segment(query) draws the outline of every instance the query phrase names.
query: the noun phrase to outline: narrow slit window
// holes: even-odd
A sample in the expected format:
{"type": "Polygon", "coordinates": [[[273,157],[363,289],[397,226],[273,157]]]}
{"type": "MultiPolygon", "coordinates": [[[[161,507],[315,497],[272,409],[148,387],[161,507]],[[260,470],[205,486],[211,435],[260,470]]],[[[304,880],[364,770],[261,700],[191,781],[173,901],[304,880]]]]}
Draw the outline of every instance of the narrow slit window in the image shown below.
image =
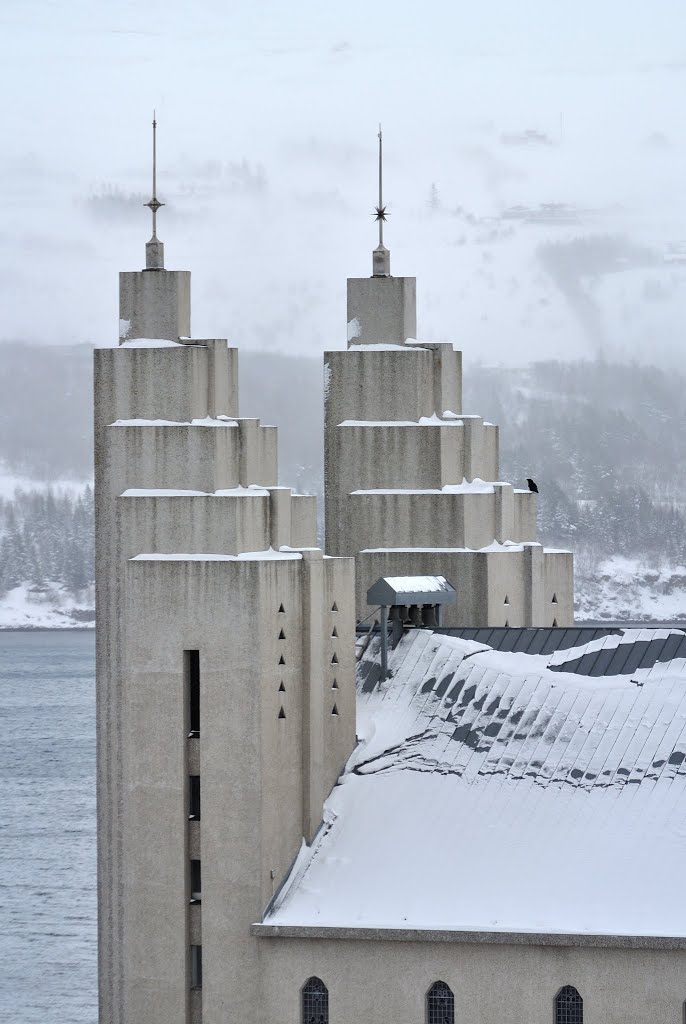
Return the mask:
{"type": "Polygon", "coordinates": [[[333,612],[337,612],[338,610],[338,608],[336,603],[334,600],[331,611],[333,612]]]}
{"type": "Polygon", "coordinates": [[[190,864],[190,879],[191,903],[200,903],[202,899],[201,870],[201,861],[198,859],[191,859],[190,864]]]}
{"type": "Polygon", "coordinates": [[[427,1024],[454,1024],[455,1020],[454,1005],[454,994],[446,982],[438,981],[432,985],[427,994],[427,1009],[426,1018],[427,1024]]]}
{"type": "Polygon", "coordinates": [[[338,633],[336,627],[334,626],[332,630],[331,638],[338,638],[338,633]]]}
{"type": "Polygon", "coordinates": [[[506,594],[504,601],[504,605],[510,605],[509,598],[506,594]]]}
{"type": "Polygon", "coordinates": [[[286,716],[283,706],[281,706],[278,716],[279,721],[280,720],[285,720],[286,716]]]}
{"type": "Polygon", "coordinates": [[[338,689],[338,686],[337,679],[334,677],[332,685],[332,689],[338,689]]]}
{"type": "Polygon", "coordinates": [[[284,680],[282,680],[279,687],[279,692],[281,693],[285,693],[285,687],[283,681],[284,680]]]}
{"type": "Polygon", "coordinates": [[[185,650],[184,655],[184,668],[185,672],[189,719],[189,735],[193,737],[199,736],[200,732],[200,663],[198,650],[185,650]]]}
{"type": "Polygon", "coordinates": [[[282,602],[279,606],[278,613],[279,614],[285,614],[285,609],[283,604],[282,602]]]}
{"type": "Polygon", "coordinates": [[[200,820],[201,816],[200,785],[200,775],[193,775],[189,777],[189,818],[192,820],[200,820]]]}
{"type": "Polygon", "coordinates": [[[556,594],[553,594],[552,600],[551,603],[553,604],[557,604],[558,602],[558,598],[557,600],[556,594]]]}
{"type": "Polygon", "coordinates": [[[285,658],[281,654],[278,664],[281,665],[285,665],[285,658]]]}
{"type": "Polygon", "coordinates": [[[557,629],[558,625],[556,618],[554,618],[552,623],[552,627],[557,629]]]}
{"type": "Polygon", "coordinates": [[[328,989],[318,977],[311,977],[302,988],[302,1024],[329,1024],[329,1006],[328,989]]]}
{"type": "Polygon", "coordinates": [[[278,639],[281,640],[285,640],[286,638],[283,628],[282,630],[281,628],[278,639]]]}
{"type": "Polygon", "coordinates": [[[332,658],[331,660],[331,664],[338,664],[338,659],[336,653],[334,653],[332,658]]]}
{"type": "Polygon", "coordinates": [[[198,945],[191,945],[190,949],[191,953],[191,989],[202,989],[202,946],[198,945]]]}
{"type": "Polygon", "coordinates": [[[569,985],[563,987],[558,993],[555,1000],[555,1024],[583,1024],[583,1001],[577,989],[569,985]]]}
{"type": "Polygon", "coordinates": [[[339,713],[338,712],[337,706],[338,705],[334,704],[331,712],[332,716],[336,716],[337,717],[339,713]]]}

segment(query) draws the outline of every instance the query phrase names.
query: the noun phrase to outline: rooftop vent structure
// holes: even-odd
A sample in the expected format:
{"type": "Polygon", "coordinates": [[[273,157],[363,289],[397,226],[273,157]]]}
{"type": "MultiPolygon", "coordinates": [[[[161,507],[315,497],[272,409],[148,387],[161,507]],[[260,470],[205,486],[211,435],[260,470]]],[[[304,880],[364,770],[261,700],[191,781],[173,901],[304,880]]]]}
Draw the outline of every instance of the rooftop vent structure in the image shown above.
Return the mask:
{"type": "Polygon", "coordinates": [[[432,628],[441,627],[441,605],[456,603],[457,591],[444,576],[410,576],[406,577],[381,577],[367,590],[367,605],[380,607],[381,647],[381,679],[388,677],[388,621],[392,621],[394,632],[400,633],[404,625],[420,628],[432,628]]]}

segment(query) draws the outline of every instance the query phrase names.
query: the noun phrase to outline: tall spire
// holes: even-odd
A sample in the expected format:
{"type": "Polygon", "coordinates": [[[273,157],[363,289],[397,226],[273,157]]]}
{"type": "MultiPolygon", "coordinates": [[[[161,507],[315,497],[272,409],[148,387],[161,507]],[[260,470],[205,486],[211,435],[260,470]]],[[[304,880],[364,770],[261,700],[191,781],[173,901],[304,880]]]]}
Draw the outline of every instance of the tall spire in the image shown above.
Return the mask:
{"type": "Polygon", "coordinates": [[[379,226],[379,242],[377,247],[373,252],[373,276],[390,276],[390,251],[384,246],[383,237],[383,226],[389,215],[383,203],[383,140],[381,124],[379,124],[378,139],[378,183],[379,189],[378,202],[373,215],[379,226]]]}
{"type": "Polygon", "coordinates": [[[146,244],[146,270],[164,269],[164,244],[158,240],[156,233],[156,218],[157,212],[164,204],[157,199],[156,192],[156,129],[157,125],[155,113],[153,111],[152,134],[153,149],[152,172],[152,196],[150,201],[144,205],[150,209],[152,214],[152,237],[146,244]]]}

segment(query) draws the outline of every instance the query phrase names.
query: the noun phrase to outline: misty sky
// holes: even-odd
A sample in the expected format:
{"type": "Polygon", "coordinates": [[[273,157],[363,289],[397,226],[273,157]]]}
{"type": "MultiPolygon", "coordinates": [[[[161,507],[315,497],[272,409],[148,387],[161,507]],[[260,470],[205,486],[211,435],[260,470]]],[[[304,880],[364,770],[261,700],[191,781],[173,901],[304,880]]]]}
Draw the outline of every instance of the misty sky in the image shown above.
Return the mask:
{"type": "Polygon", "coordinates": [[[149,228],[149,123],[155,106],[159,122],[160,236],[166,244],[168,267],[193,270],[193,334],[228,337],[239,346],[316,354],[345,340],[345,277],[370,274],[377,121],[384,124],[393,273],[418,276],[420,339],[454,341],[469,359],[493,361],[594,354],[662,359],[681,352],[686,309],[686,265],[671,257],[686,249],[686,125],[682,114],[686,77],[686,7],[682,1],[430,2],[232,4],[215,0],[0,0],[0,81],[5,99],[0,167],[0,340],[111,343],[117,338],[117,271],[142,267],[149,228]]]}

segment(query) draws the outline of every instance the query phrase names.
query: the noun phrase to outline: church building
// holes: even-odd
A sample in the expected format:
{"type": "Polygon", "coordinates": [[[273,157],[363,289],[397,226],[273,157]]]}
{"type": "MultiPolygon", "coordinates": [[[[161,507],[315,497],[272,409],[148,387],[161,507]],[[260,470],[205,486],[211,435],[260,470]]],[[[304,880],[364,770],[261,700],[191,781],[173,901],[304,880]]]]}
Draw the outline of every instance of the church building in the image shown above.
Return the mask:
{"type": "Polygon", "coordinates": [[[348,282],[349,349],[326,354],[326,554],[316,546],[316,499],[278,486],[276,428],[238,415],[238,352],[223,339],[191,339],[189,272],[167,270],[159,239],[154,156],[151,236],[144,270],[120,275],[120,344],[95,350],[97,776],[100,1024],[501,1024],[683,1024],[686,995],[686,898],[678,881],[686,852],[686,634],[680,630],[573,627],[571,554],[545,551],[535,540],[535,496],[498,481],[497,428],[461,411],[461,355],[450,346],[415,343],[414,279],[393,278],[381,237],[372,278],[348,282]],[[367,590],[382,577],[413,580],[418,591],[438,576],[457,592],[441,626],[401,612],[385,670],[379,633],[355,628],[367,614],[367,590]]]}

